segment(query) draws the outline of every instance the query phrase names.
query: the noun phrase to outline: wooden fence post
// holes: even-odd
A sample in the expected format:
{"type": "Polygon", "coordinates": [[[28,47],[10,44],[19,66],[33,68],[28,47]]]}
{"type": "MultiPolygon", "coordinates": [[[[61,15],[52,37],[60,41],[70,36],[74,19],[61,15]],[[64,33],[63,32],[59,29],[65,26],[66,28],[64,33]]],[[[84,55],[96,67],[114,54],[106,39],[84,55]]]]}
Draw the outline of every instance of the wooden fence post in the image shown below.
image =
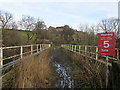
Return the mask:
{"type": "Polygon", "coordinates": [[[33,53],[33,45],[31,45],[31,56],[33,53]]]}
{"type": "Polygon", "coordinates": [[[3,50],[1,46],[0,48],[0,66],[2,69],[3,65],[3,50]]]}
{"type": "Polygon", "coordinates": [[[23,46],[21,46],[20,49],[20,53],[21,59],[23,57],[23,53],[22,55],[23,51],[23,46]]]}

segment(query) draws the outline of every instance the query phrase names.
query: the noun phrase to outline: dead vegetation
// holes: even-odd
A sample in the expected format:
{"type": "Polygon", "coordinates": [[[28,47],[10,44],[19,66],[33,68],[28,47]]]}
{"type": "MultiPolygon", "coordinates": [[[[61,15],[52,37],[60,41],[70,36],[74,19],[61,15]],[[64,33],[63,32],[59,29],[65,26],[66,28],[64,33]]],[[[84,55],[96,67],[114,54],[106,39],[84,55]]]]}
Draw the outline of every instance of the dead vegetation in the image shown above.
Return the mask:
{"type": "Polygon", "coordinates": [[[65,52],[64,50],[64,54],[71,58],[72,60],[72,69],[74,70],[70,70],[73,72],[71,72],[72,76],[73,77],[75,81],[74,84],[76,85],[75,87],[79,88],[86,87],[84,88],[88,87],[97,88],[101,88],[105,87],[105,72],[106,68],[105,70],[105,65],[101,64],[100,63],[90,59],[86,57],[83,57],[78,54],[70,52],[66,50],[65,52]]]}
{"type": "MultiPolygon", "coordinates": [[[[55,88],[54,86],[57,80],[57,77],[54,70],[56,68],[53,68],[51,62],[50,57],[53,49],[49,49],[39,55],[38,55],[34,57],[30,57],[21,61],[10,73],[11,74],[6,75],[6,76],[4,80],[5,81],[7,82],[3,84],[6,85],[3,87],[16,88],[52,88],[50,87],[55,88]]],[[[65,62],[70,65],[71,69],[70,76],[71,74],[72,79],[74,79],[74,88],[87,88],[85,87],[92,88],[101,88],[105,87],[105,72],[106,70],[104,65],[94,61],[86,57],[83,57],[78,54],[70,52],[61,48],[60,49],[61,55],[64,54],[62,57],[65,56],[67,59],[60,61],[61,64],[65,62]],[[67,60],[69,61],[66,61],[67,60]]],[[[59,58],[59,56],[56,57],[59,58]]]]}
{"type": "MultiPolygon", "coordinates": [[[[10,79],[11,76],[11,80],[5,84],[4,83],[5,87],[20,88],[46,88],[51,87],[52,82],[54,74],[53,76],[52,74],[53,72],[51,68],[51,64],[49,63],[51,63],[49,59],[49,54],[50,50],[48,50],[44,52],[39,55],[33,57],[33,56],[30,57],[21,61],[14,69],[9,75],[7,75],[5,79],[9,79],[8,78],[10,79]],[[12,81],[12,84],[9,82],[12,81]]],[[[5,80],[7,81],[9,80],[7,80],[5,80]]]]}

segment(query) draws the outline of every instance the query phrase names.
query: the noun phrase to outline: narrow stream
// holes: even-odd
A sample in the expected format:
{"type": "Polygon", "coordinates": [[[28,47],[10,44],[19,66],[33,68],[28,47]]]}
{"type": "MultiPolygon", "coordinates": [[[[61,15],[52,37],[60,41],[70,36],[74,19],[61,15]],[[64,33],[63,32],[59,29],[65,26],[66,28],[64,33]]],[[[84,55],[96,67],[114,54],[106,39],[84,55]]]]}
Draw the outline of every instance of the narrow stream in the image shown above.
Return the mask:
{"type": "Polygon", "coordinates": [[[69,73],[70,73],[71,69],[68,62],[64,62],[67,61],[65,57],[63,57],[65,56],[61,57],[63,53],[58,50],[59,49],[54,48],[53,51],[53,53],[51,57],[52,63],[54,68],[58,74],[58,79],[56,83],[55,81],[55,87],[60,88],[74,88],[74,81],[71,77],[69,73]],[[67,67],[66,65],[67,63],[67,67]]]}
{"type": "Polygon", "coordinates": [[[68,72],[66,72],[70,69],[67,67],[66,68],[62,66],[63,65],[56,63],[58,62],[54,62],[54,65],[56,69],[56,71],[59,75],[60,79],[59,82],[61,87],[64,88],[73,88],[74,84],[74,82],[71,78],[68,72]]]}

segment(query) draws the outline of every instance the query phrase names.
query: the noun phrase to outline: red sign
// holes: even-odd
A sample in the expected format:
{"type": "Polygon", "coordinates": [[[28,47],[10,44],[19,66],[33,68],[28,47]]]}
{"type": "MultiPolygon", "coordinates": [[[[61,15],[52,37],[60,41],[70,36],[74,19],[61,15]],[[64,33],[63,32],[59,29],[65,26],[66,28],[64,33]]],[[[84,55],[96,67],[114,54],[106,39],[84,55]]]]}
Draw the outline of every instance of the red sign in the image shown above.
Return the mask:
{"type": "Polygon", "coordinates": [[[108,32],[106,33],[98,33],[98,55],[101,56],[115,56],[115,45],[114,32],[108,32]]]}

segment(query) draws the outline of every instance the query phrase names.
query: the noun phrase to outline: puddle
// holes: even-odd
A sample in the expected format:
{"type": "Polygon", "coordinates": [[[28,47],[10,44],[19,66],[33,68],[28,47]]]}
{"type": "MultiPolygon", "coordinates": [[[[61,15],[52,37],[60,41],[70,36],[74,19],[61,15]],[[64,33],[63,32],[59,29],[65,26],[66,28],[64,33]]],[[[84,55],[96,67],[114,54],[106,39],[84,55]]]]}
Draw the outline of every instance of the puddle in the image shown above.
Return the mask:
{"type": "Polygon", "coordinates": [[[60,78],[58,82],[60,85],[60,87],[65,88],[74,88],[73,85],[74,87],[74,82],[71,78],[67,71],[68,70],[69,70],[68,66],[67,68],[64,68],[62,65],[55,62],[54,61],[54,65],[56,69],[56,71],[59,75],[60,78]]]}

